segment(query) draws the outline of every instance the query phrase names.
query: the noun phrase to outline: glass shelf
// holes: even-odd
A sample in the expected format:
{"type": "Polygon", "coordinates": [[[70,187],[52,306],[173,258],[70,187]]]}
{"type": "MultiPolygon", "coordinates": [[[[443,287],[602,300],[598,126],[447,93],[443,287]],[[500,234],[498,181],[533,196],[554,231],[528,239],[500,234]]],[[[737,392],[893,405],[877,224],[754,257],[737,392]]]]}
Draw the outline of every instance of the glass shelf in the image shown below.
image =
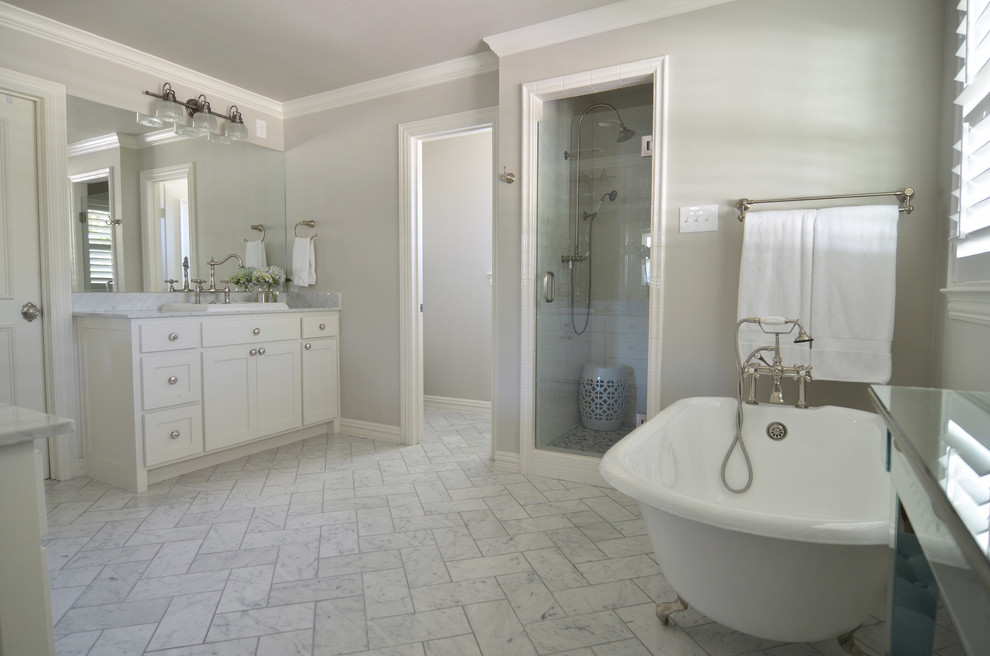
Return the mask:
{"type": "MultiPolygon", "coordinates": [[[[888,465],[896,492],[955,623],[967,652],[973,655],[990,653],[990,546],[988,542],[990,515],[990,393],[878,385],[870,385],[870,398],[888,426],[888,465]]],[[[892,621],[892,632],[898,630],[892,621]]]]}

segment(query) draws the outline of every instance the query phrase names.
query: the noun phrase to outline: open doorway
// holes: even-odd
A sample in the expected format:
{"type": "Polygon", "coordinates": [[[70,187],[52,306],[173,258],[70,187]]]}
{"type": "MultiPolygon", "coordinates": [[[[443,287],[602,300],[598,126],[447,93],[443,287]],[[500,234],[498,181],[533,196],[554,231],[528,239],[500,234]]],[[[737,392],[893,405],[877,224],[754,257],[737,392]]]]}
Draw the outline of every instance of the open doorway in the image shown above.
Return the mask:
{"type": "MultiPolygon", "coordinates": [[[[464,150],[487,179],[487,201],[482,201],[488,208],[486,226],[476,225],[465,234],[454,218],[440,238],[440,250],[445,252],[444,261],[437,267],[440,287],[434,294],[440,305],[452,304],[446,311],[457,317],[457,305],[463,307],[466,293],[475,301],[485,302],[485,294],[478,291],[472,292],[447,284],[455,278],[474,278],[487,293],[487,333],[482,346],[475,345],[467,348],[483,349],[488,359],[486,374],[473,365],[460,366],[461,374],[466,370],[488,393],[457,391],[458,397],[432,393],[432,402],[461,400],[473,408],[491,409],[491,355],[493,351],[491,339],[493,289],[496,278],[491,270],[492,216],[491,187],[494,181],[492,156],[495,130],[495,109],[491,108],[400,125],[400,176],[402,281],[400,314],[402,331],[400,344],[401,436],[405,444],[417,444],[422,441],[424,425],[425,379],[424,352],[424,311],[429,313],[424,292],[424,148],[429,162],[435,152],[446,151],[445,156],[464,157],[456,151],[464,150]],[[478,276],[464,275],[462,253],[468,246],[462,240],[468,240],[472,251],[478,248],[478,242],[487,244],[487,263],[478,276]],[[487,141],[487,149],[470,148],[469,139],[474,134],[487,141]],[[466,398],[475,395],[487,396],[487,405],[477,403],[479,399],[466,398]],[[483,232],[484,239],[470,237],[479,231],[483,232]],[[427,144],[439,145],[435,150],[427,144]],[[436,142],[451,141],[447,145],[436,142]]],[[[431,197],[446,201],[462,195],[462,191],[441,179],[439,187],[447,190],[431,193],[431,197]]],[[[458,319],[455,325],[443,327],[450,339],[457,339],[468,330],[458,319]]],[[[477,198],[465,205],[480,213],[477,198]]]]}

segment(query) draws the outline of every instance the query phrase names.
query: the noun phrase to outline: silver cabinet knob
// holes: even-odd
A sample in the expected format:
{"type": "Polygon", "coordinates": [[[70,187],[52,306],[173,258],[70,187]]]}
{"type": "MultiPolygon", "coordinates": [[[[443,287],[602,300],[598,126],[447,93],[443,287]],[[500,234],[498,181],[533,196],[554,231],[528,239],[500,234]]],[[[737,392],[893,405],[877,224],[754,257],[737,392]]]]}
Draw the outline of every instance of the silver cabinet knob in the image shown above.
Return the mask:
{"type": "Polygon", "coordinates": [[[174,439],[178,439],[180,436],[180,431],[176,430],[173,430],[170,434],[170,438],[174,440],[174,439]]]}
{"type": "Polygon", "coordinates": [[[31,322],[38,318],[41,314],[40,308],[32,302],[26,302],[21,309],[21,315],[26,321],[31,322]]]}
{"type": "Polygon", "coordinates": [[[178,380],[176,376],[170,376],[168,379],[168,384],[173,385],[177,384],[178,380]]]}
{"type": "Polygon", "coordinates": [[[260,328],[254,328],[252,332],[256,336],[260,334],[260,328]]]}
{"type": "Polygon", "coordinates": [[[311,350],[312,346],[311,343],[306,343],[304,346],[305,350],[311,350]]]}
{"type": "Polygon", "coordinates": [[[265,348],[263,347],[262,347],[258,349],[258,355],[264,355],[266,352],[265,348]]]}
{"type": "Polygon", "coordinates": [[[174,332],[172,332],[167,337],[168,341],[173,342],[177,341],[179,337],[178,333],[174,332]]]}
{"type": "Polygon", "coordinates": [[[322,331],[326,329],[326,325],[325,323],[321,323],[320,325],[319,323],[319,330],[322,331]]]}
{"type": "Polygon", "coordinates": [[[252,348],[251,350],[250,348],[249,354],[250,356],[254,356],[258,354],[258,349],[256,349],[252,348]]]}

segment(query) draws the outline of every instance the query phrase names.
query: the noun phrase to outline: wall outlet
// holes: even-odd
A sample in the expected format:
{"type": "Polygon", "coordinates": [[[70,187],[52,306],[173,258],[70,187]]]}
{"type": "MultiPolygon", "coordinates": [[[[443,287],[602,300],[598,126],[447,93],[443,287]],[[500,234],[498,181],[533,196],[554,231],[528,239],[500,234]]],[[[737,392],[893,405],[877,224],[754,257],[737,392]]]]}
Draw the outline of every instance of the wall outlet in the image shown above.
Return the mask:
{"type": "Polygon", "coordinates": [[[257,138],[262,139],[267,139],[267,124],[265,120],[260,119],[256,119],[256,128],[255,132],[257,138]]]}
{"type": "Polygon", "coordinates": [[[680,233],[695,232],[717,231],[718,205],[706,205],[702,206],[680,207],[680,233]]]}
{"type": "Polygon", "coordinates": [[[652,156],[653,152],[653,135],[646,135],[641,137],[641,157],[648,157],[652,156]]]}

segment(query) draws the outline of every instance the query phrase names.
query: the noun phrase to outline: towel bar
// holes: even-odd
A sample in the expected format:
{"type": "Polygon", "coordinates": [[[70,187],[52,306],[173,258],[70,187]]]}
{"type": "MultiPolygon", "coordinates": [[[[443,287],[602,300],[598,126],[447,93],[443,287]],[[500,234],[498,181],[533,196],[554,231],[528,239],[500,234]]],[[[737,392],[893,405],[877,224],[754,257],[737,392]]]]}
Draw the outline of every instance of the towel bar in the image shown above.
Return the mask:
{"type": "Polygon", "coordinates": [[[910,186],[897,191],[850,194],[785,198],[754,200],[743,198],[739,199],[736,206],[739,211],[738,221],[744,221],[746,213],[752,205],[762,203],[794,202],[851,198],[889,196],[895,196],[901,203],[900,211],[909,214],[914,210],[911,201],[915,192],[910,186]]]}
{"type": "MultiPolygon", "coordinates": [[[[266,234],[263,224],[253,224],[249,226],[253,230],[260,231],[262,234],[260,241],[264,242],[266,234]]],[[[245,237],[242,242],[248,242],[249,240],[245,237]]]]}

